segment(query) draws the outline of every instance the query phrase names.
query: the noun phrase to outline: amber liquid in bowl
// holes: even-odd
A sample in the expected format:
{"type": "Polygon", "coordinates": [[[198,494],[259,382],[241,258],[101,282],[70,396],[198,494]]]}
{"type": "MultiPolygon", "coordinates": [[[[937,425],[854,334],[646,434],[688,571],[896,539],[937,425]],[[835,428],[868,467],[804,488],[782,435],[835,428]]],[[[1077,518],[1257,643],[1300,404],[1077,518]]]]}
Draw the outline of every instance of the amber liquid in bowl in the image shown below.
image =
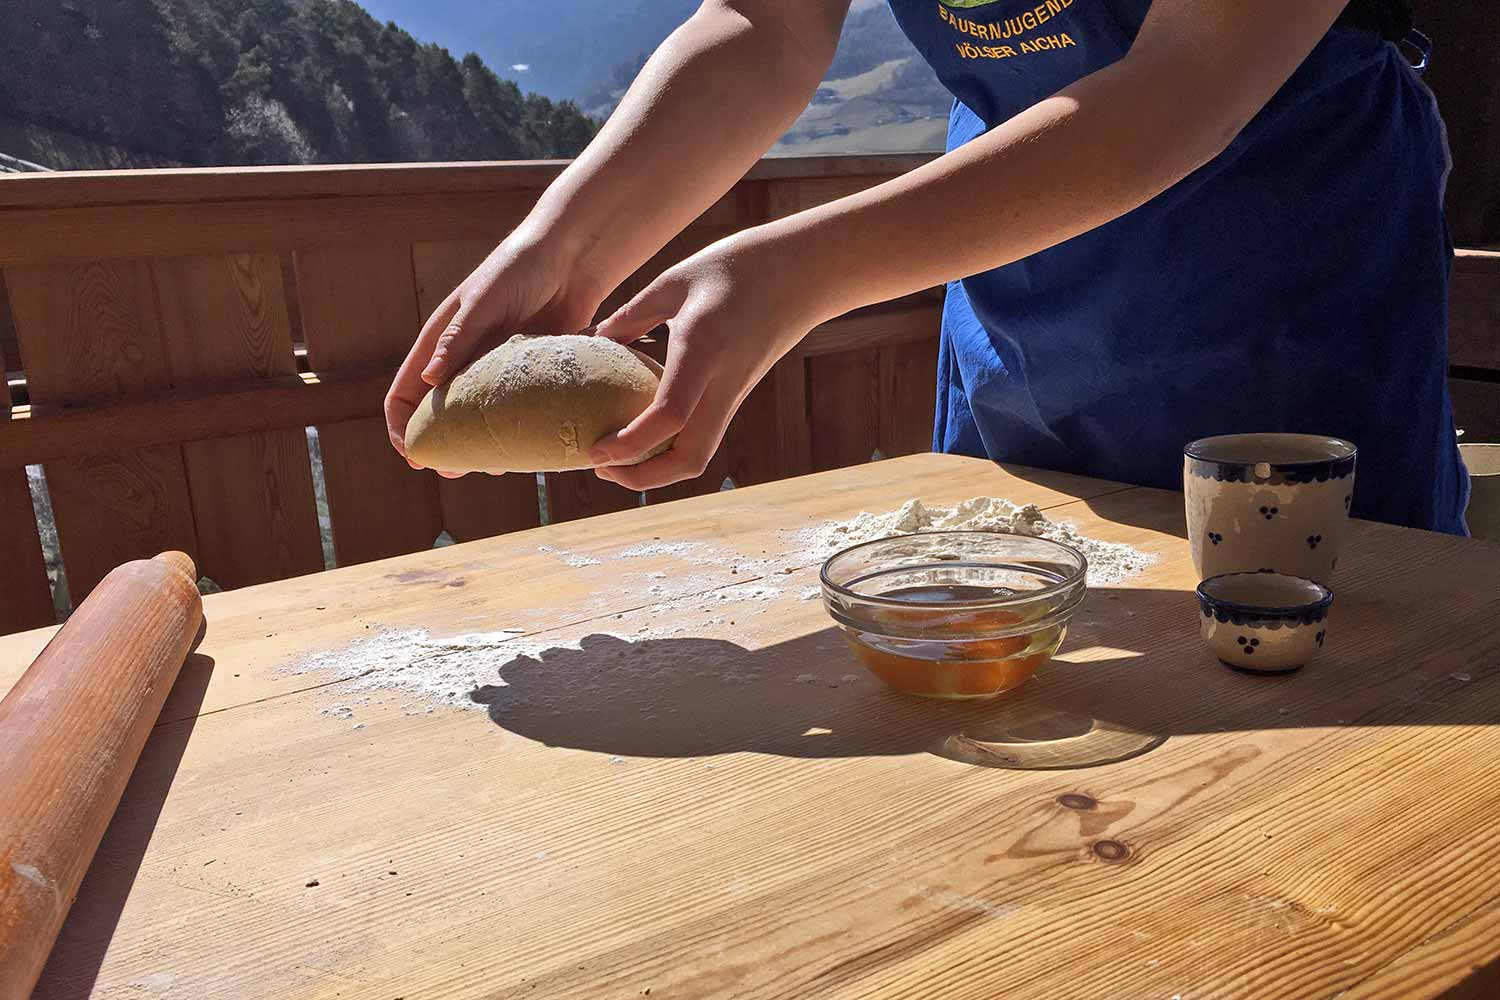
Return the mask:
{"type": "Polygon", "coordinates": [[[964,607],[978,601],[1003,599],[1019,592],[1005,588],[952,584],[933,584],[886,591],[879,596],[911,603],[913,608],[879,608],[871,625],[890,625],[907,634],[904,638],[845,627],[846,638],[862,664],[886,684],[900,691],[922,696],[953,699],[990,697],[1021,685],[1058,650],[1067,629],[1059,623],[1018,635],[995,637],[991,633],[1025,625],[1023,614],[1010,610],[964,607]],[[944,604],[955,604],[951,612],[943,612],[944,604]]]}

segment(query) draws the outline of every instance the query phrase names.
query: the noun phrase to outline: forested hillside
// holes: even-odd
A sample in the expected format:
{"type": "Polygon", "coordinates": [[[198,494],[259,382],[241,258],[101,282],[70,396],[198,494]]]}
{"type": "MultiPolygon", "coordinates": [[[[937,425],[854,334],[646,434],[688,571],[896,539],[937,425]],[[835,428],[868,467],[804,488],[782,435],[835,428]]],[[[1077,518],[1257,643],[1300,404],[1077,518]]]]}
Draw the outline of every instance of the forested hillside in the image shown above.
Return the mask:
{"type": "MultiPolygon", "coordinates": [[[[456,60],[444,48],[420,43],[396,25],[382,25],[349,0],[9,0],[0,46],[0,119],[12,126],[5,134],[24,134],[20,126],[51,130],[133,154],[143,162],[226,164],[399,161],[572,156],[588,141],[597,125],[570,102],[553,102],[497,77],[476,55],[456,60]]],[[[11,154],[38,158],[34,150],[3,149],[11,154]]],[[[51,167],[87,167],[88,163],[48,163],[51,167]]]]}

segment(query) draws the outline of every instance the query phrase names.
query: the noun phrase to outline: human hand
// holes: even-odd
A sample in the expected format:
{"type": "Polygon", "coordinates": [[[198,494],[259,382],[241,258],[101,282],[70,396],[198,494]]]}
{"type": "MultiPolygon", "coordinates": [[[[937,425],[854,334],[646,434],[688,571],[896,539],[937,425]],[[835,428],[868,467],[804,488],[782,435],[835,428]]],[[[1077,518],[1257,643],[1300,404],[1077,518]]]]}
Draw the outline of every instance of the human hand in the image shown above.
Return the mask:
{"type": "MultiPolygon", "coordinates": [[[[517,333],[573,333],[588,326],[607,291],[572,255],[519,229],[506,239],[431,313],[385,396],[384,409],[390,442],[413,468],[421,468],[407,457],[404,442],[406,427],[418,404],[431,388],[443,383],[483,351],[517,333]]],[[[464,473],[437,470],[446,478],[456,478],[464,473]]]]}
{"type": "Polygon", "coordinates": [[[596,333],[628,345],[664,323],[669,329],[665,370],[654,402],[628,426],[598,441],[591,453],[598,477],[638,492],[701,475],[720,444],[732,417],[753,387],[820,319],[811,300],[764,246],[757,246],[746,233],[714,244],[667,270],[642,292],[599,325],[596,333]],[[673,448],[638,465],[612,465],[648,452],[675,435],[673,448]]]}

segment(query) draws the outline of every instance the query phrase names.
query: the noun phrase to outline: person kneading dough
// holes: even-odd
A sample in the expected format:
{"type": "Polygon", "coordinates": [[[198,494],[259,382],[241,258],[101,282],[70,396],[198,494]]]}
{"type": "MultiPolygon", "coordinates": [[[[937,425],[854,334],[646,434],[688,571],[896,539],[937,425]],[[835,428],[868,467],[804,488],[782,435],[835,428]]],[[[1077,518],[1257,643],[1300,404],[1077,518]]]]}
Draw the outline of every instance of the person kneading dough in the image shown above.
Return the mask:
{"type": "MultiPolygon", "coordinates": [[[[410,419],[404,438],[409,458],[426,467],[455,472],[552,472],[593,468],[588,452],[596,441],[628,424],[653,402],[663,369],[651,358],[606,338],[582,335],[533,336],[519,335],[491,350],[425,396],[410,419]]],[[[635,460],[642,461],[670,448],[670,440],[635,460]]]]}

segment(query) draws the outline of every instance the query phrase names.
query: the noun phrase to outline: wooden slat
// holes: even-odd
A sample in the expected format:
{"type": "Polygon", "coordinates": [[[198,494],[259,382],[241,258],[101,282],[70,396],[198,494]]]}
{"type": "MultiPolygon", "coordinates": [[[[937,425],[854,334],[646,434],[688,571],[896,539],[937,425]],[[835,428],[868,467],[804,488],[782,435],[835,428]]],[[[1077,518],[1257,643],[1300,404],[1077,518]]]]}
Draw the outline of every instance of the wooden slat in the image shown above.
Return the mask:
{"type": "Polygon", "coordinates": [[[121,450],[220,438],[251,432],[283,429],[366,418],[381,412],[383,397],[396,369],[382,365],[374,370],[360,369],[331,373],[316,372],[215,384],[197,389],[164,391],[158,395],[127,397],[116,403],[106,401],[74,406],[50,404],[17,407],[8,419],[0,415],[0,466],[45,463],[111,453],[121,450]]]}
{"type": "Polygon", "coordinates": [[[723,440],[703,476],[647,493],[648,504],[713,493],[721,489],[726,477],[737,487],[754,485],[806,474],[810,469],[810,434],[806,407],[805,362],[796,352],[779,362],[750,393],[731,422],[723,440]]]}
{"type": "Polygon", "coordinates": [[[771,218],[776,219],[827,203],[872,187],[889,177],[865,175],[848,177],[797,177],[768,181],[768,211],[771,218]]]}
{"type": "Polygon", "coordinates": [[[941,323],[941,296],[928,292],[902,300],[892,307],[858,311],[825,323],[815,328],[803,341],[799,348],[804,357],[811,357],[928,341],[938,337],[941,323]]]}
{"type": "Polygon", "coordinates": [[[877,353],[879,373],[879,448],[886,458],[931,451],[936,395],[938,337],[932,336],[924,341],[918,340],[896,346],[880,348],[877,353]]]}
{"type": "Polygon", "coordinates": [[[19,372],[21,368],[18,342],[10,307],[7,287],[3,273],[0,273],[0,382],[6,372],[19,372]]]}
{"type": "Polygon", "coordinates": [[[641,498],[639,494],[602,480],[590,469],[568,472],[547,474],[547,497],[550,521],[556,523],[634,508],[640,505],[641,498]]]}
{"type": "MultiPolygon", "coordinates": [[[[51,624],[54,619],[54,611],[25,468],[0,464],[0,566],[4,571],[0,576],[0,634],[51,624]]],[[[0,378],[0,418],[9,410],[11,399],[8,388],[0,378]]]]}
{"type": "Polygon", "coordinates": [[[1500,442],[1500,383],[1482,382],[1469,379],[1449,379],[1449,384],[1457,427],[1465,432],[1463,440],[1467,443],[1500,442]]]}
{"type": "Polygon", "coordinates": [[[806,373],[804,359],[794,351],[775,365],[770,373],[749,394],[731,423],[719,452],[724,464],[724,475],[728,475],[737,486],[749,486],[805,474],[811,469],[810,435],[806,402],[806,373]]]}
{"type": "Polygon", "coordinates": [[[456,479],[444,479],[438,484],[443,528],[455,541],[466,542],[534,527],[541,523],[538,492],[535,475],[507,474],[499,477],[475,473],[456,479]]]}
{"type": "Polygon", "coordinates": [[[880,385],[878,355],[872,351],[852,351],[808,358],[808,411],[810,416],[811,454],[814,471],[822,471],[868,462],[879,443],[879,421],[880,385]]]}
{"type": "Polygon", "coordinates": [[[6,212],[0,231],[0,267],[18,263],[65,263],[104,257],[112,259],[180,255],[218,255],[252,251],[279,252],[290,248],[323,245],[360,245],[408,239],[418,233],[430,239],[473,239],[503,233],[525,216],[535,199],[533,193],[382,196],[296,199],[273,203],[246,201],[21,210],[6,212]]]}
{"type": "MultiPolygon", "coordinates": [[[[393,243],[360,248],[317,248],[297,252],[296,270],[309,362],[318,370],[334,371],[378,364],[398,365],[418,333],[420,322],[409,244],[393,243]]],[[[346,565],[429,548],[443,528],[436,474],[412,470],[390,444],[383,416],[375,414],[365,419],[317,425],[337,563],[346,565]]]]}
{"type": "Polygon", "coordinates": [[[1450,286],[1450,364],[1500,371],[1500,253],[1474,250],[1458,250],[1455,257],[1450,286]]]}
{"type": "MultiPolygon", "coordinates": [[[[96,403],[127,394],[139,396],[164,391],[170,384],[169,360],[164,350],[149,268],[132,262],[95,262],[67,267],[15,267],[6,271],[12,306],[25,359],[30,399],[39,407],[85,400],[96,403]]],[[[108,424],[88,429],[93,455],[46,462],[46,472],[71,597],[76,605],[116,565],[173,548],[198,556],[192,506],[180,449],[174,445],[131,448],[113,440],[108,424]]]]}
{"type": "MultiPolygon", "coordinates": [[[[540,509],[534,476],[511,474],[497,477],[472,474],[455,480],[442,479],[438,485],[443,528],[457,541],[467,541],[537,526],[540,522],[540,509]]],[[[492,249],[503,232],[491,239],[444,242],[423,242],[412,245],[412,263],[418,299],[418,312],[423,322],[492,249]]]]}
{"type": "MultiPolygon", "coordinates": [[[[183,450],[199,542],[197,560],[199,571],[224,587],[238,587],[322,569],[323,562],[305,433],[290,428],[185,444],[183,450]]],[[[178,386],[192,386],[224,380],[295,375],[279,258],[273,254],[241,254],[224,257],[176,258],[154,262],[163,329],[174,380],[178,386]]]]}
{"type": "MultiPolygon", "coordinates": [[[[188,203],[253,199],[520,192],[538,193],[547,187],[567,164],[563,161],[373,164],[92,171],[8,176],[0,184],[0,209],[173,202],[188,203]]],[[[888,177],[903,173],[933,158],[933,153],[898,153],[764,158],[746,174],[746,182],[823,177],[888,177]]]]}
{"type": "Polygon", "coordinates": [[[1435,51],[1425,78],[1437,96],[1447,128],[1447,140],[1453,163],[1446,187],[1448,222],[1455,240],[1464,245],[1500,244],[1500,186],[1494,166],[1500,162],[1500,52],[1493,44],[1495,16],[1493,5],[1425,2],[1417,5],[1417,26],[1435,40],[1435,51]]]}
{"type": "Polygon", "coordinates": [[[433,242],[422,241],[412,244],[412,264],[417,293],[420,318],[424,322],[454,288],[468,276],[496,245],[497,239],[484,238],[433,242]]]}

